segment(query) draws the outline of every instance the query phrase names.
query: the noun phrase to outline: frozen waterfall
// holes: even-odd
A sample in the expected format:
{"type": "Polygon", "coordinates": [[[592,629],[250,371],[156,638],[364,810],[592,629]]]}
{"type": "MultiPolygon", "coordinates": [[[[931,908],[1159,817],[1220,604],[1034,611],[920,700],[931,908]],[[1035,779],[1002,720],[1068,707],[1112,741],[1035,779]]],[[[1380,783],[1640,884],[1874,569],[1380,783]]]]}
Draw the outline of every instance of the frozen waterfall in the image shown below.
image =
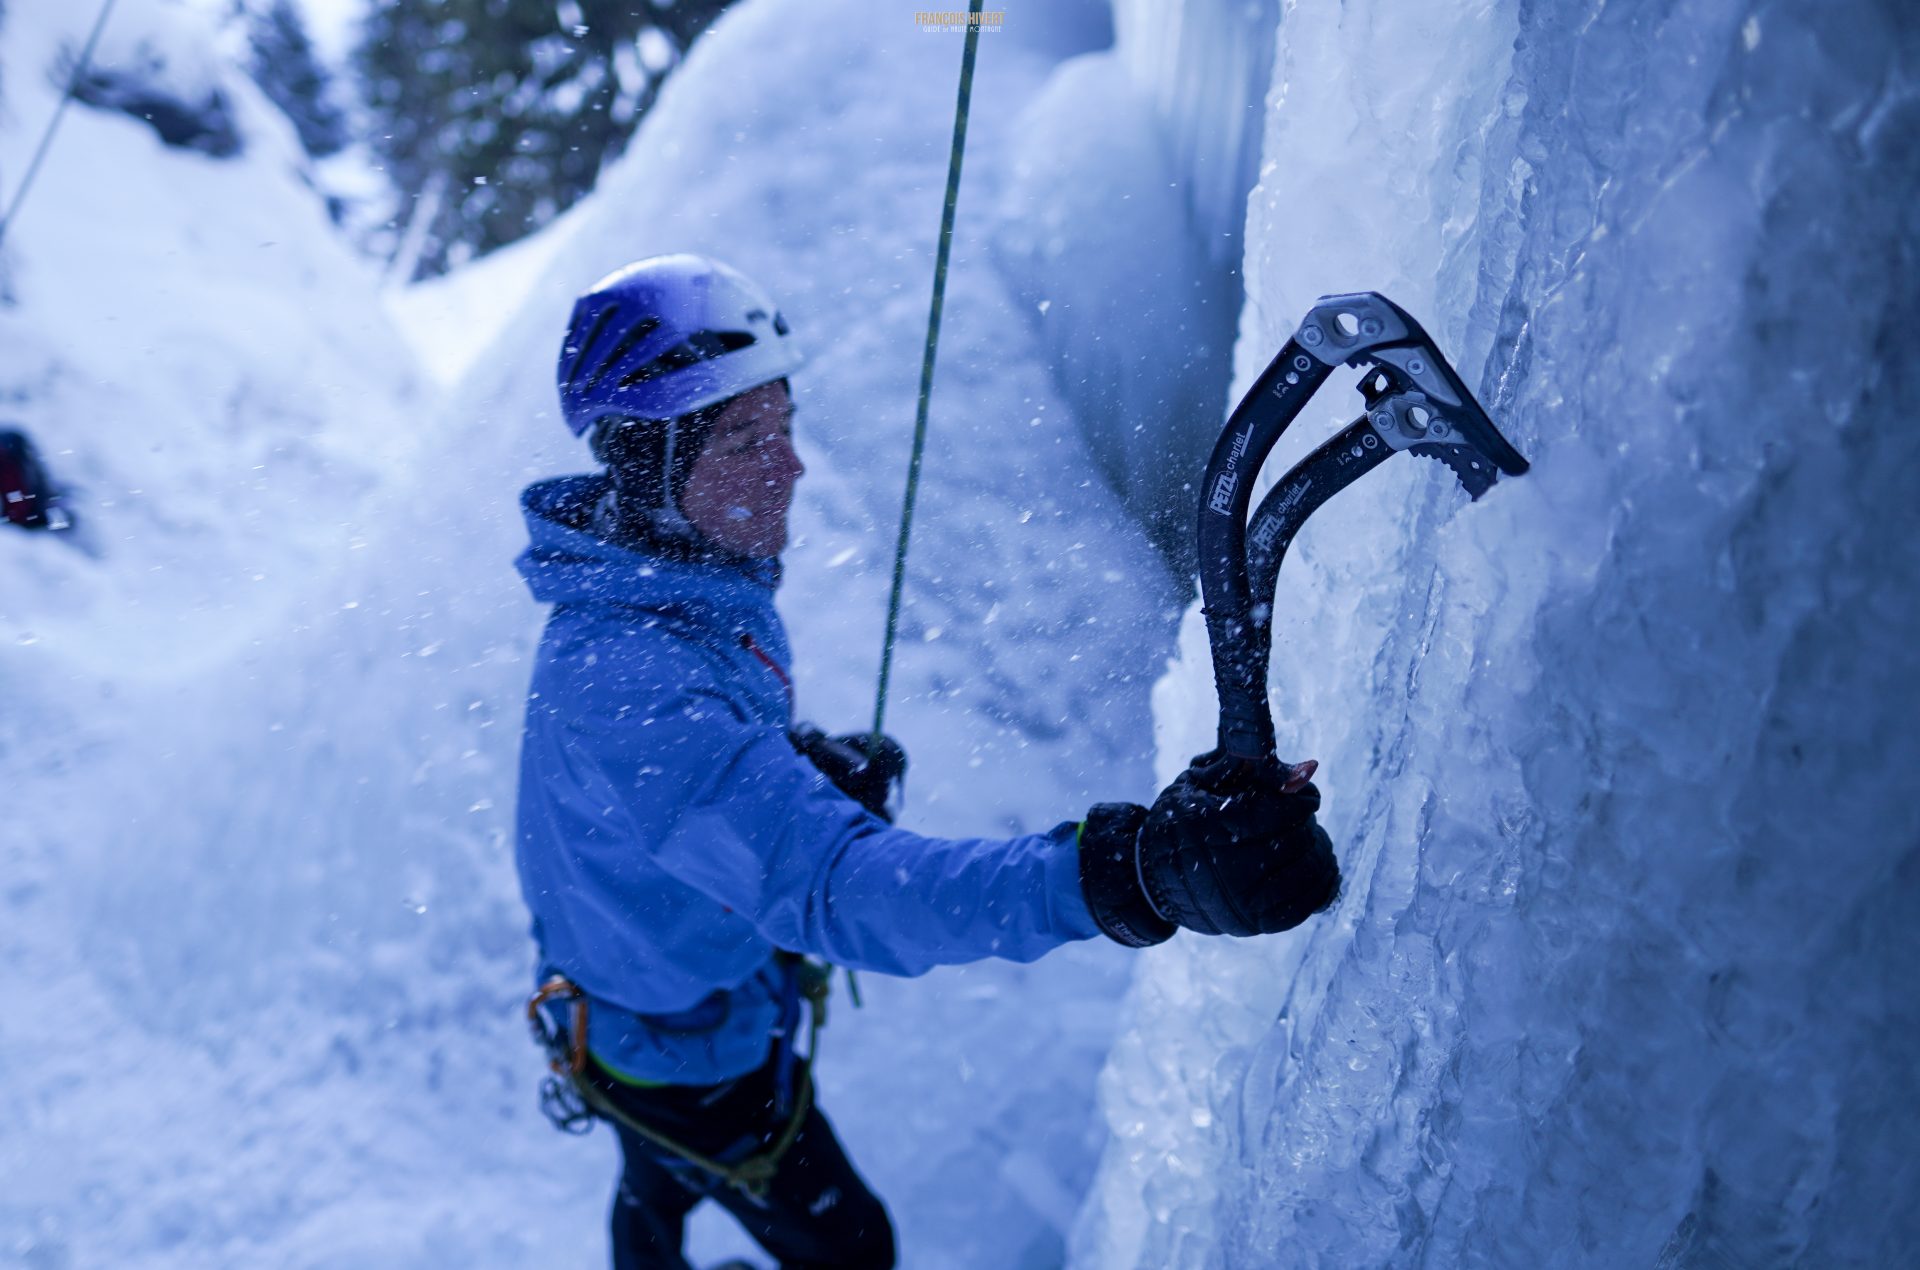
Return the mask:
{"type": "MultiPolygon", "coordinates": [[[[1378,288],[1420,315],[1536,467],[1471,508],[1439,467],[1400,460],[1333,502],[1303,537],[1280,584],[1272,699],[1284,755],[1316,756],[1348,887],[1336,914],[1290,936],[1241,945],[1182,936],[1143,965],[1101,1092],[1112,1135],[1073,1261],[1083,1267],[1892,1265],[1911,1260],[1920,1232],[1911,1202],[1920,1032],[1901,972],[1919,956],[1920,817],[1906,788],[1918,748],[1906,721],[1920,689],[1910,482],[1920,444],[1899,409],[1914,372],[1918,16],[1909,6],[1674,0],[1456,4],[1351,0],[1284,6],[1258,185],[1250,205],[1237,383],[1248,383],[1319,293],[1378,288]]],[[[1211,743],[1213,699],[1201,623],[1190,613],[1180,663],[1156,693],[1163,777],[1211,743]]],[[[1317,443],[1354,400],[1328,390],[1288,443],[1317,443]]]]}

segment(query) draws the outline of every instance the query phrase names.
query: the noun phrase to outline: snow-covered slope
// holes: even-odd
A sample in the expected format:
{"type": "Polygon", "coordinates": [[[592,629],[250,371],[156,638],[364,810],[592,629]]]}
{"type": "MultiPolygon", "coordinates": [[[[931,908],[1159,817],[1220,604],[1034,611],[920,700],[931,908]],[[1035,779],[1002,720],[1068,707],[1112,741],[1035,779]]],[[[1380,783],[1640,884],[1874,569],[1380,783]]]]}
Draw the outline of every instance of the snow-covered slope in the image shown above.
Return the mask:
{"type": "MultiPolygon", "coordinates": [[[[1920,687],[1910,480],[1920,446],[1900,407],[1912,385],[1919,99],[1910,86],[1918,23],[1903,7],[1686,0],[1439,6],[1400,0],[1286,6],[1267,125],[1265,174],[1251,205],[1238,381],[1248,382],[1319,292],[1379,288],[1422,316],[1536,464],[1472,508],[1437,466],[1397,460],[1318,516],[1287,565],[1272,696],[1284,752],[1316,756],[1349,883],[1337,912],[1288,937],[1239,944],[1182,937],[1147,958],[1102,1089],[1114,1138],[1077,1243],[1079,1266],[1624,1265],[1908,1265],[1920,1247],[1912,1200],[1920,1031],[1903,975],[1916,956],[1920,818],[1906,789],[1918,748],[1906,719],[1920,687]]],[[[1190,614],[1180,665],[1156,693],[1164,776],[1210,741],[1213,704],[1203,635],[1190,614]]],[[[1337,393],[1305,417],[1277,468],[1353,411],[1337,393]]]]}
{"type": "MultiPolygon", "coordinates": [[[[576,226],[450,406],[405,396],[411,373],[370,277],[331,242],[286,132],[173,4],[122,2],[113,37],[201,51],[169,72],[230,98],[243,145],[228,161],[161,147],[144,124],[76,107],[8,252],[16,295],[0,368],[78,500],[101,557],[13,533],[3,542],[6,705],[0,781],[29,836],[4,843],[0,1247],[34,1265],[589,1265],[601,1256],[612,1146],[553,1134],[533,1106],[539,1064],[514,1014],[532,960],[509,861],[513,763],[536,611],[512,574],[520,485],[587,462],[555,418],[551,363],[571,295],[617,264],[655,250],[710,249],[765,279],[814,354],[797,383],[807,464],[785,592],[806,715],[851,728],[869,717],[961,43],[866,3],[765,0],[740,6],[706,38],[576,226]]],[[[1020,109],[1076,39],[1057,22],[985,41],[972,137],[890,725],[914,755],[906,820],[929,832],[1015,831],[1078,816],[1092,799],[1151,794],[1150,686],[1170,652],[1176,605],[1151,548],[1106,492],[988,256],[1020,109]]],[[[836,1009],[821,1076],[826,1104],[899,1220],[912,1266],[1056,1265],[1099,1146],[1091,1092],[1129,959],[1090,943],[1031,967],[983,966],[899,984],[869,978],[867,1010],[836,1009]]],[[[9,25],[4,168],[14,171],[52,104],[48,69],[82,17],[9,25]]],[[[739,1244],[711,1225],[696,1240],[708,1254],[739,1244]]]]}
{"type": "Polygon", "coordinates": [[[529,236],[485,256],[459,270],[411,285],[394,286],[389,272],[386,305],[422,364],[444,385],[458,385],[471,373],[475,359],[498,338],[503,327],[518,313],[530,291],[547,272],[555,256],[584,218],[568,211],[529,236]]]}
{"type": "MultiPolygon", "coordinates": [[[[10,830],[0,842],[0,1256],[16,1265],[296,1263],[256,1247],[347,1186],[348,1124],[392,1089],[362,1095],[328,1068],[355,1061],[333,1010],[355,1000],[366,1032],[381,1027],[357,887],[399,926],[404,914],[378,860],[393,855],[393,824],[354,820],[355,780],[385,780],[393,765],[328,764],[326,749],[354,758],[357,718],[327,715],[328,701],[356,699],[365,662],[340,635],[379,490],[415,452],[408,402],[413,375],[364,268],[333,237],[289,127],[220,56],[221,38],[185,6],[135,0],[118,6],[93,64],[98,94],[129,109],[72,106],[3,248],[9,298],[0,311],[0,392],[6,419],[27,427],[70,492],[82,533],[66,540],[7,531],[0,545],[0,784],[10,830]],[[164,142],[148,115],[225,135],[239,147],[227,157],[164,142]]],[[[14,4],[0,39],[0,171],[16,179],[42,133],[94,9],[14,4]]]]}
{"type": "MultiPolygon", "coordinates": [[[[195,767],[203,745],[227,752],[265,740],[250,718],[289,677],[288,663],[319,620],[315,596],[351,574],[372,490],[406,462],[416,443],[403,421],[412,375],[361,265],[337,242],[298,172],[299,154],[286,123],[207,49],[213,38],[186,9],[134,3],[120,12],[94,64],[190,104],[217,92],[243,146],[228,160],[164,145],[146,123],[118,112],[73,106],[5,245],[13,300],[0,313],[4,414],[37,437],[83,528],[71,540],[8,534],[3,544],[7,759],[17,782],[8,807],[35,831],[9,843],[65,870],[64,903],[100,901],[78,878],[118,891],[139,916],[113,933],[130,939],[194,892],[192,867],[240,845],[221,842],[241,805],[256,798],[297,805],[310,791],[224,784],[218,769],[195,767]],[[183,884],[148,890],[162,875],[183,884]]],[[[7,124],[0,153],[16,172],[55,106],[50,84],[85,30],[81,17],[37,9],[10,13],[6,40],[7,124]]],[[[115,974],[131,979],[166,952],[163,939],[132,958],[102,954],[115,974]]],[[[199,937],[250,920],[246,902],[199,937]]],[[[256,867],[284,865],[247,847],[256,867]]]]}

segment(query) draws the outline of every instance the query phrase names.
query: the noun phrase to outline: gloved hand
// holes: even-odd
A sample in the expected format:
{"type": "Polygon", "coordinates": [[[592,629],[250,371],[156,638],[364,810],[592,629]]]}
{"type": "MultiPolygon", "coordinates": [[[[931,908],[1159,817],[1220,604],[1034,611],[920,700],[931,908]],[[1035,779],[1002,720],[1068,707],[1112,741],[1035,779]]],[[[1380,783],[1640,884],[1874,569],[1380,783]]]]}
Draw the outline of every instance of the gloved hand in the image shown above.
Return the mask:
{"type": "Polygon", "coordinates": [[[810,760],[839,790],[887,823],[893,823],[894,811],[890,798],[903,783],[908,764],[904,749],[892,738],[881,734],[876,745],[872,733],[853,733],[830,737],[818,728],[805,723],[797,725],[788,735],[796,751],[810,760]]]}
{"type": "Polygon", "coordinates": [[[1080,879],[1089,909],[1102,930],[1118,942],[1136,947],[1160,943],[1181,926],[1204,934],[1255,935],[1288,930],[1330,905],[1339,892],[1340,873],[1327,836],[1314,819],[1321,795],[1298,768],[1291,773],[1275,765],[1255,766],[1205,755],[1162,792],[1150,811],[1133,804],[1102,804],[1091,811],[1081,830],[1080,879]]]}

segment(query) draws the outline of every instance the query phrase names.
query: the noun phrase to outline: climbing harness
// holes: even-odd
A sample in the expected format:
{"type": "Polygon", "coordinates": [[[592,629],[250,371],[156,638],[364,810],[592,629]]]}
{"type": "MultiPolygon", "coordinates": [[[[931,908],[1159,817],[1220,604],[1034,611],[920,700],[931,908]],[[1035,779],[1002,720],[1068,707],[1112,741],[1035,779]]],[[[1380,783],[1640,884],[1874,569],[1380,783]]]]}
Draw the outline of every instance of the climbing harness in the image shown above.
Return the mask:
{"type": "Polygon", "coordinates": [[[74,94],[74,88],[85,74],[102,32],[116,0],[103,0],[102,6],[54,111],[28,164],[20,185],[0,219],[0,243],[4,243],[7,232],[34,181],[42,161],[47,153],[64,113],[74,94]]]}
{"type": "Polygon", "coordinates": [[[779,1092],[776,1105],[790,1109],[780,1131],[766,1147],[732,1163],[701,1153],[623,1110],[593,1081],[588,1050],[588,1001],[579,988],[561,975],[551,975],[529,998],[526,1009],[532,1035],[548,1056],[550,1073],[541,1084],[541,1108],[555,1126],[573,1135],[588,1132],[595,1118],[608,1120],[753,1198],[764,1198],[782,1159],[795,1142],[812,1107],[813,1087],[811,1073],[826,1015],[830,968],[784,951],[775,955],[787,974],[776,1075],[779,1092]],[[809,1019],[806,1052],[800,1053],[796,1045],[801,999],[807,1003],[809,1019]],[[566,1010],[562,1024],[548,1013],[549,1006],[566,1010]]]}
{"type": "Polygon", "coordinates": [[[1285,552],[1308,518],[1331,497],[1396,453],[1409,452],[1443,462],[1475,501],[1501,476],[1526,473],[1529,463],[1502,435],[1428,335],[1411,316],[1380,294],[1368,293],[1323,296],[1235,408],[1212,453],[1201,488],[1198,539],[1205,616],[1220,707],[1218,746],[1209,768],[1217,785],[1245,769],[1275,762],[1275,734],[1265,686],[1271,647],[1275,585],[1285,552]],[[1254,477],[1281,435],[1335,368],[1343,364],[1362,369],[1363,414],[1284,475],[1247,520],[1254,477]]]}
{"type": "Polygon", "coordinates": [[[876,746],[881,739],[904,582],[905,562],[925,445],[933,377],[963,158],[974,66],[984,0],[971,0],[970,17],[965,36],[957,103],[925,346],[917,400],[915,428],[894,562],[872,731],[876,746]]]}

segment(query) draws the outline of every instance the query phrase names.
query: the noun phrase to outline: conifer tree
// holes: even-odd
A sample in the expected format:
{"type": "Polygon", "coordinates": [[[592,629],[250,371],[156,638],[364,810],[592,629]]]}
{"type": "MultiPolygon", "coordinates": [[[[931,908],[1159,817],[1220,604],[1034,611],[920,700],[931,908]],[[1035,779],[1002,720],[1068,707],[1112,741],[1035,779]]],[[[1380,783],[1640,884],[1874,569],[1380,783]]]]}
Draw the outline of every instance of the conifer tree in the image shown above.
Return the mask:
{"type": "Polygon", "coordinates": [[[517,239],[545,224],[591,189],[605,163],[620,152],[672,67],[730,0],[609,0],[585,5],[574,0],[373,0],[354,58],[368,112],[369,142],[399,196],[392,250],[404,242],[417,245],[417,258],[401,265],[412,276],[427,276],[517,239]]]}
{"type": "Polygon", "coordinates": [[[272,0],[268,6],[249,12],[250,73],[266,94],[293,122],[305,151],[318,159],[339,152],[349,140],[345,115],[332,98],[332,78],[320,62],[294,0],[272,0]]]}

